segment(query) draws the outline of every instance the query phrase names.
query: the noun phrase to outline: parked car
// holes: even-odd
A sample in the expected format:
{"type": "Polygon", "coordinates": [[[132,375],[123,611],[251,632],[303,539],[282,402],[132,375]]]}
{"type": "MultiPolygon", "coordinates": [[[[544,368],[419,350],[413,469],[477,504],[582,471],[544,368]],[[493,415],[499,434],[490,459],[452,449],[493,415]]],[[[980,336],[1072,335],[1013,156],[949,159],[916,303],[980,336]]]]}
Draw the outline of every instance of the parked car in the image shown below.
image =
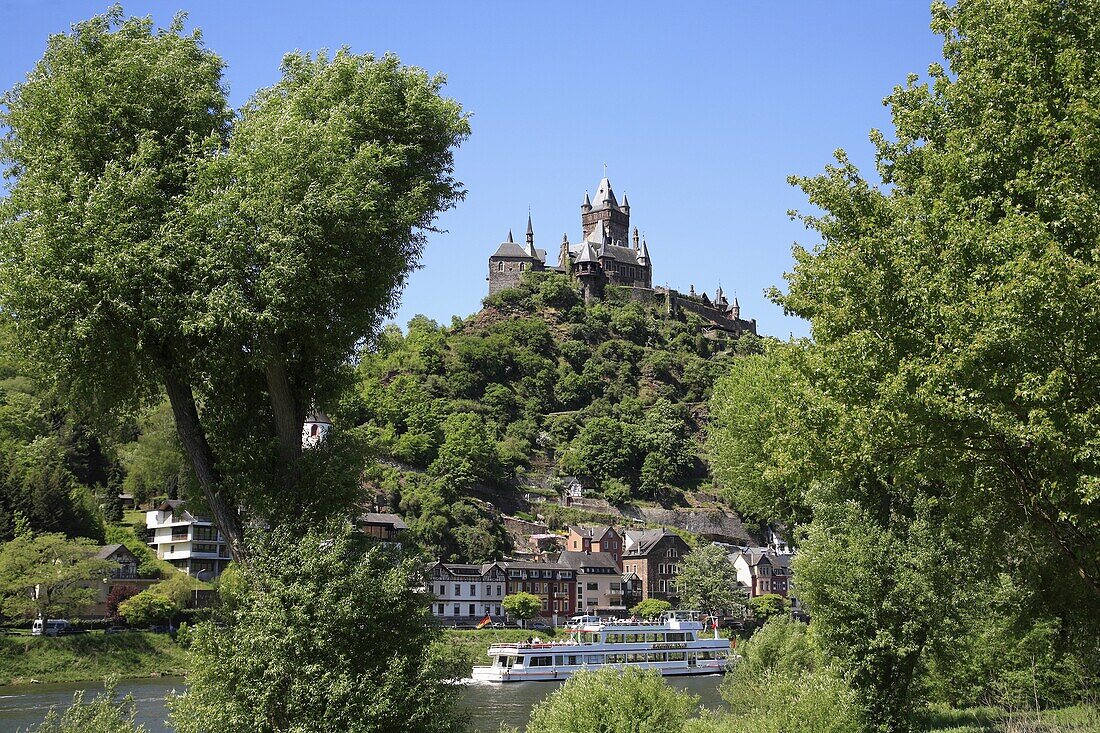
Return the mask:
{"type": "Polygon", "coordinates": [[[105,629],[104,632],[106,634],[114,634],[126,632],[132,630],[126,627],[116,626],[112,626],[105,629]]]}
{"type": "Polygon", "coordinates": [[[35,636],[56,636],[61,635],[62,631],[70,627],[69,621],[62,619],[43,619],[39,618],[33,622],[31,632],[35,636]]]}
{"type": "Polygon", "coordinates": [[[538,630],[549,631],[554,627],[544,622],[540,621],[536,621],[532,623],[528,627],[534,630],[538,630]]]}
{"type": "Polygon", "coordinates": [[[57,636],[82,634],[89,633],[88,629],[76,626],[69,625],[66,628],[59,630],[57,636]]]}

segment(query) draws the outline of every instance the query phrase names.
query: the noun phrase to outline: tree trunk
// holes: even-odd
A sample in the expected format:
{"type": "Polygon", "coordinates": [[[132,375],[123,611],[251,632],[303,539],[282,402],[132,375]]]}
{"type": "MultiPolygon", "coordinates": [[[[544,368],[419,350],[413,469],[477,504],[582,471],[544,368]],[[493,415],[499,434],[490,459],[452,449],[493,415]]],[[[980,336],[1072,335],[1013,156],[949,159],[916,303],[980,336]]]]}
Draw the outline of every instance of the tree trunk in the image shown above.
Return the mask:
{"type": "Polygon", "coordinates": [[[233,560],[240,563],[247,561],[247,550],[245,546],[243,526],[237,513],[227,502],[220,490],[220,476],[216,467],[213,453],[207,440],[197,412],[193,391],[190,383],[167,370],[165,376],[165,385],[172,409],[178,434],[185,452],[193,467],[201,490],[213,517],[214,522],[228,542],[233,560]]]}
{"type": "Polygon", "coordinates": [[[271,406],[275,431],[279,446],[280,473],[283,481],[283,487],[290,495],[296,490],[299,482],[299,461],[302,449],[302,425],[305,417],[304,410],[297,399],[291,386],[286,366],[286,359],[277,347],[274,353],[270,354],[265,366],[265,374],[271,406]]]}

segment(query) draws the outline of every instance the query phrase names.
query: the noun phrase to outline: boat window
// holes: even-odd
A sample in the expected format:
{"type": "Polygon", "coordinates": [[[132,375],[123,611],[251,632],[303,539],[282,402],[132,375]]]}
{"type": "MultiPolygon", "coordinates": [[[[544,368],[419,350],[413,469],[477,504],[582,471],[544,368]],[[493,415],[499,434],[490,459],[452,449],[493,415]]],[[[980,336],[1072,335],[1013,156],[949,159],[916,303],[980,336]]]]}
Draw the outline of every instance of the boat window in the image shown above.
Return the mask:
{"type": "Polygon", "coordinates": [[[668,652],[667,659],[668,657],[668,661],[683,661],[687,658],[684,652],[668,652]]]}
{"type": "Polygon", "coordinates": [[[565,664],[563,655],[556,655],[554,658],[554,665],[559,666],[565,664]]]}
{"type": "Polygon", "coordinates": [[[579,655],[569,655],[566,657],[568,665],[578,665],[583,664],[583,657],[579,655]]]}
{"type": "Polygon", "coordinates": [[[727,653],[723,651],[719,651],[715,653],[716,655],[716,659],[721,660],[725,660],[727,657],[727,653]]]}
{"type": "Polygon", "coordinates": [[[710,651],[705,651],[700,653],[699,658],[706,660],[710,660],[714,659],[714,652],[710,651]]]}
{"type": "Polygon", "coordinates": [[[648,660],[651,662],[664,662],[664,652],[648,652],[648,660]]]}
{"type": "Polygon", "coordinates": [[[587,664],[598,665],[603,663],[603,655],[585,655],[585,663],[587,664]]]}
{"type": "Polygon", "coordinates": [[[550,656],[534,656],[529,658],[528,662],[526,666],[531,667],[552,666],[552,662],[553,658],[550,656]]]}
{"type": "Polygon", "coordinates": [[[620,664],[625,663],[626,659],[626,654],[613,653],[606,656],[606,664],[620,664]]]}
{"type": "Polygon", "coordinates": [[[647,656],[645,652],[633,652],[628,655],[628,661],[632,663],[641,662],[647,661],[647,656]]]}

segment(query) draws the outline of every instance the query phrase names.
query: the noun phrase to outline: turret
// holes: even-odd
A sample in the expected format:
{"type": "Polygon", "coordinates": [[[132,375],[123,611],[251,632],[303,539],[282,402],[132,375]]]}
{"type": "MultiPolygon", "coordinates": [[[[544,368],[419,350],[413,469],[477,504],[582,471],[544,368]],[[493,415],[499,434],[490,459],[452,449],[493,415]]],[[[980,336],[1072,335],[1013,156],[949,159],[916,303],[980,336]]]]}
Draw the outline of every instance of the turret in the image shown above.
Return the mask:
{"type": "Polygon", "coordinates": [[[512,235],[512,230],[509,229],[508,236],[506,241],[509,243],[514,243],[513,234],[512,235]]]}
{"type": "MultiPolygon", "coordinates": [[[[632,240],[633,248],[636,253],[639,249],[639,232],[636,226],[633,231],[632,240]]],[[[625,202],[625,196],[624,199],[625,202]]]]}
{"type": "Polygon", "coordinates": [[[534,259],[539,259],[534,246],[534,236],[531,217],[529,213],[527,225],[526,238],[526,252],[528,256],[534,259]]]}
{"type": "Polygon", "coordinates": [[[588,192],[586,190],[584,197],[581,207],[582,212],[585,213],[591,211],[592,207],[588,192]]]}
{"type": "Polygon", "coordinates": [[[627,196],[624,191],[623,199],[622,203],[619,208],[625,214],[629,215],[630,207],[627,196]]]}
{"type": "Polygon", "coordinates": [[[572,269],[569,254],[569,249],[568,234],[563,234],[563,236],[560,248],[558,265],[566,274],[570,273],[572,269]]]}
{"type": "Polygon", "coordinates": [[[740,309],[738,300],[735,294],[733,303],[730,309],[730,314],[733,320],[740,320],[740,309]]]}

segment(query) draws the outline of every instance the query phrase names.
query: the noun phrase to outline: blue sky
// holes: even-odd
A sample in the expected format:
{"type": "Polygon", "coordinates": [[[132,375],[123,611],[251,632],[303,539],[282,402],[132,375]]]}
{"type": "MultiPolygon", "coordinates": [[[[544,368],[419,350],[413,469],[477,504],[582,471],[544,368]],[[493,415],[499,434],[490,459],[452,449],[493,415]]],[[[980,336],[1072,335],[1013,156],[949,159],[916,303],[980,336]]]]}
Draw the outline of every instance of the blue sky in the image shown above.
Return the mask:
{"type": "MultiPolygon", "coordinates": [[[[890,126],[882,98],[910,72],[922,73],[941,56],[939,39],[930,33],[926,0],[807,2],[480,2],[251,2],[178,0],[124,3],[125,11],[167,24],[177,9],[189,12],[189,25],[202,27],[207,44],[226,60],[231,101],[238,107],[257,89],[275,82],[284,52],[348,46],[355,52],[396,52],[404,62],[448,75],[446,92],[470,111],[473,134],[456,156],[456,174],[469,191],[465,201],[438,220],[445,233],[431,235],[420,269],[411,276],[395,320],[403,323],[419,312],[443,322],[475,312],[486,291],[487,258],[511,228],[520,237],[530,207],[538,246],[554,252],[564,232],[575,242],[580,233],[579,208],[585,190],[594,191],[605,165],[617,194],[629,193],[632,221],[646,236],[654,264],[654,283],[713,291],[718,283],[739,297],[743,317],[756,318],[761,334],[806,336],[809,327],[767,301],[762,289],[783,283],[793,241],[811,245],[815,236],[787,218],[787,209],[805,207],[802,194],[785,183],[787,175],[817,173],[841,147],[865,170],[874,164],[867,131],[890,126]]],[[[41,56],[47,36],[106,8],[106,3],[0,0],[0,88],[11,88],[41,56]]]]}

